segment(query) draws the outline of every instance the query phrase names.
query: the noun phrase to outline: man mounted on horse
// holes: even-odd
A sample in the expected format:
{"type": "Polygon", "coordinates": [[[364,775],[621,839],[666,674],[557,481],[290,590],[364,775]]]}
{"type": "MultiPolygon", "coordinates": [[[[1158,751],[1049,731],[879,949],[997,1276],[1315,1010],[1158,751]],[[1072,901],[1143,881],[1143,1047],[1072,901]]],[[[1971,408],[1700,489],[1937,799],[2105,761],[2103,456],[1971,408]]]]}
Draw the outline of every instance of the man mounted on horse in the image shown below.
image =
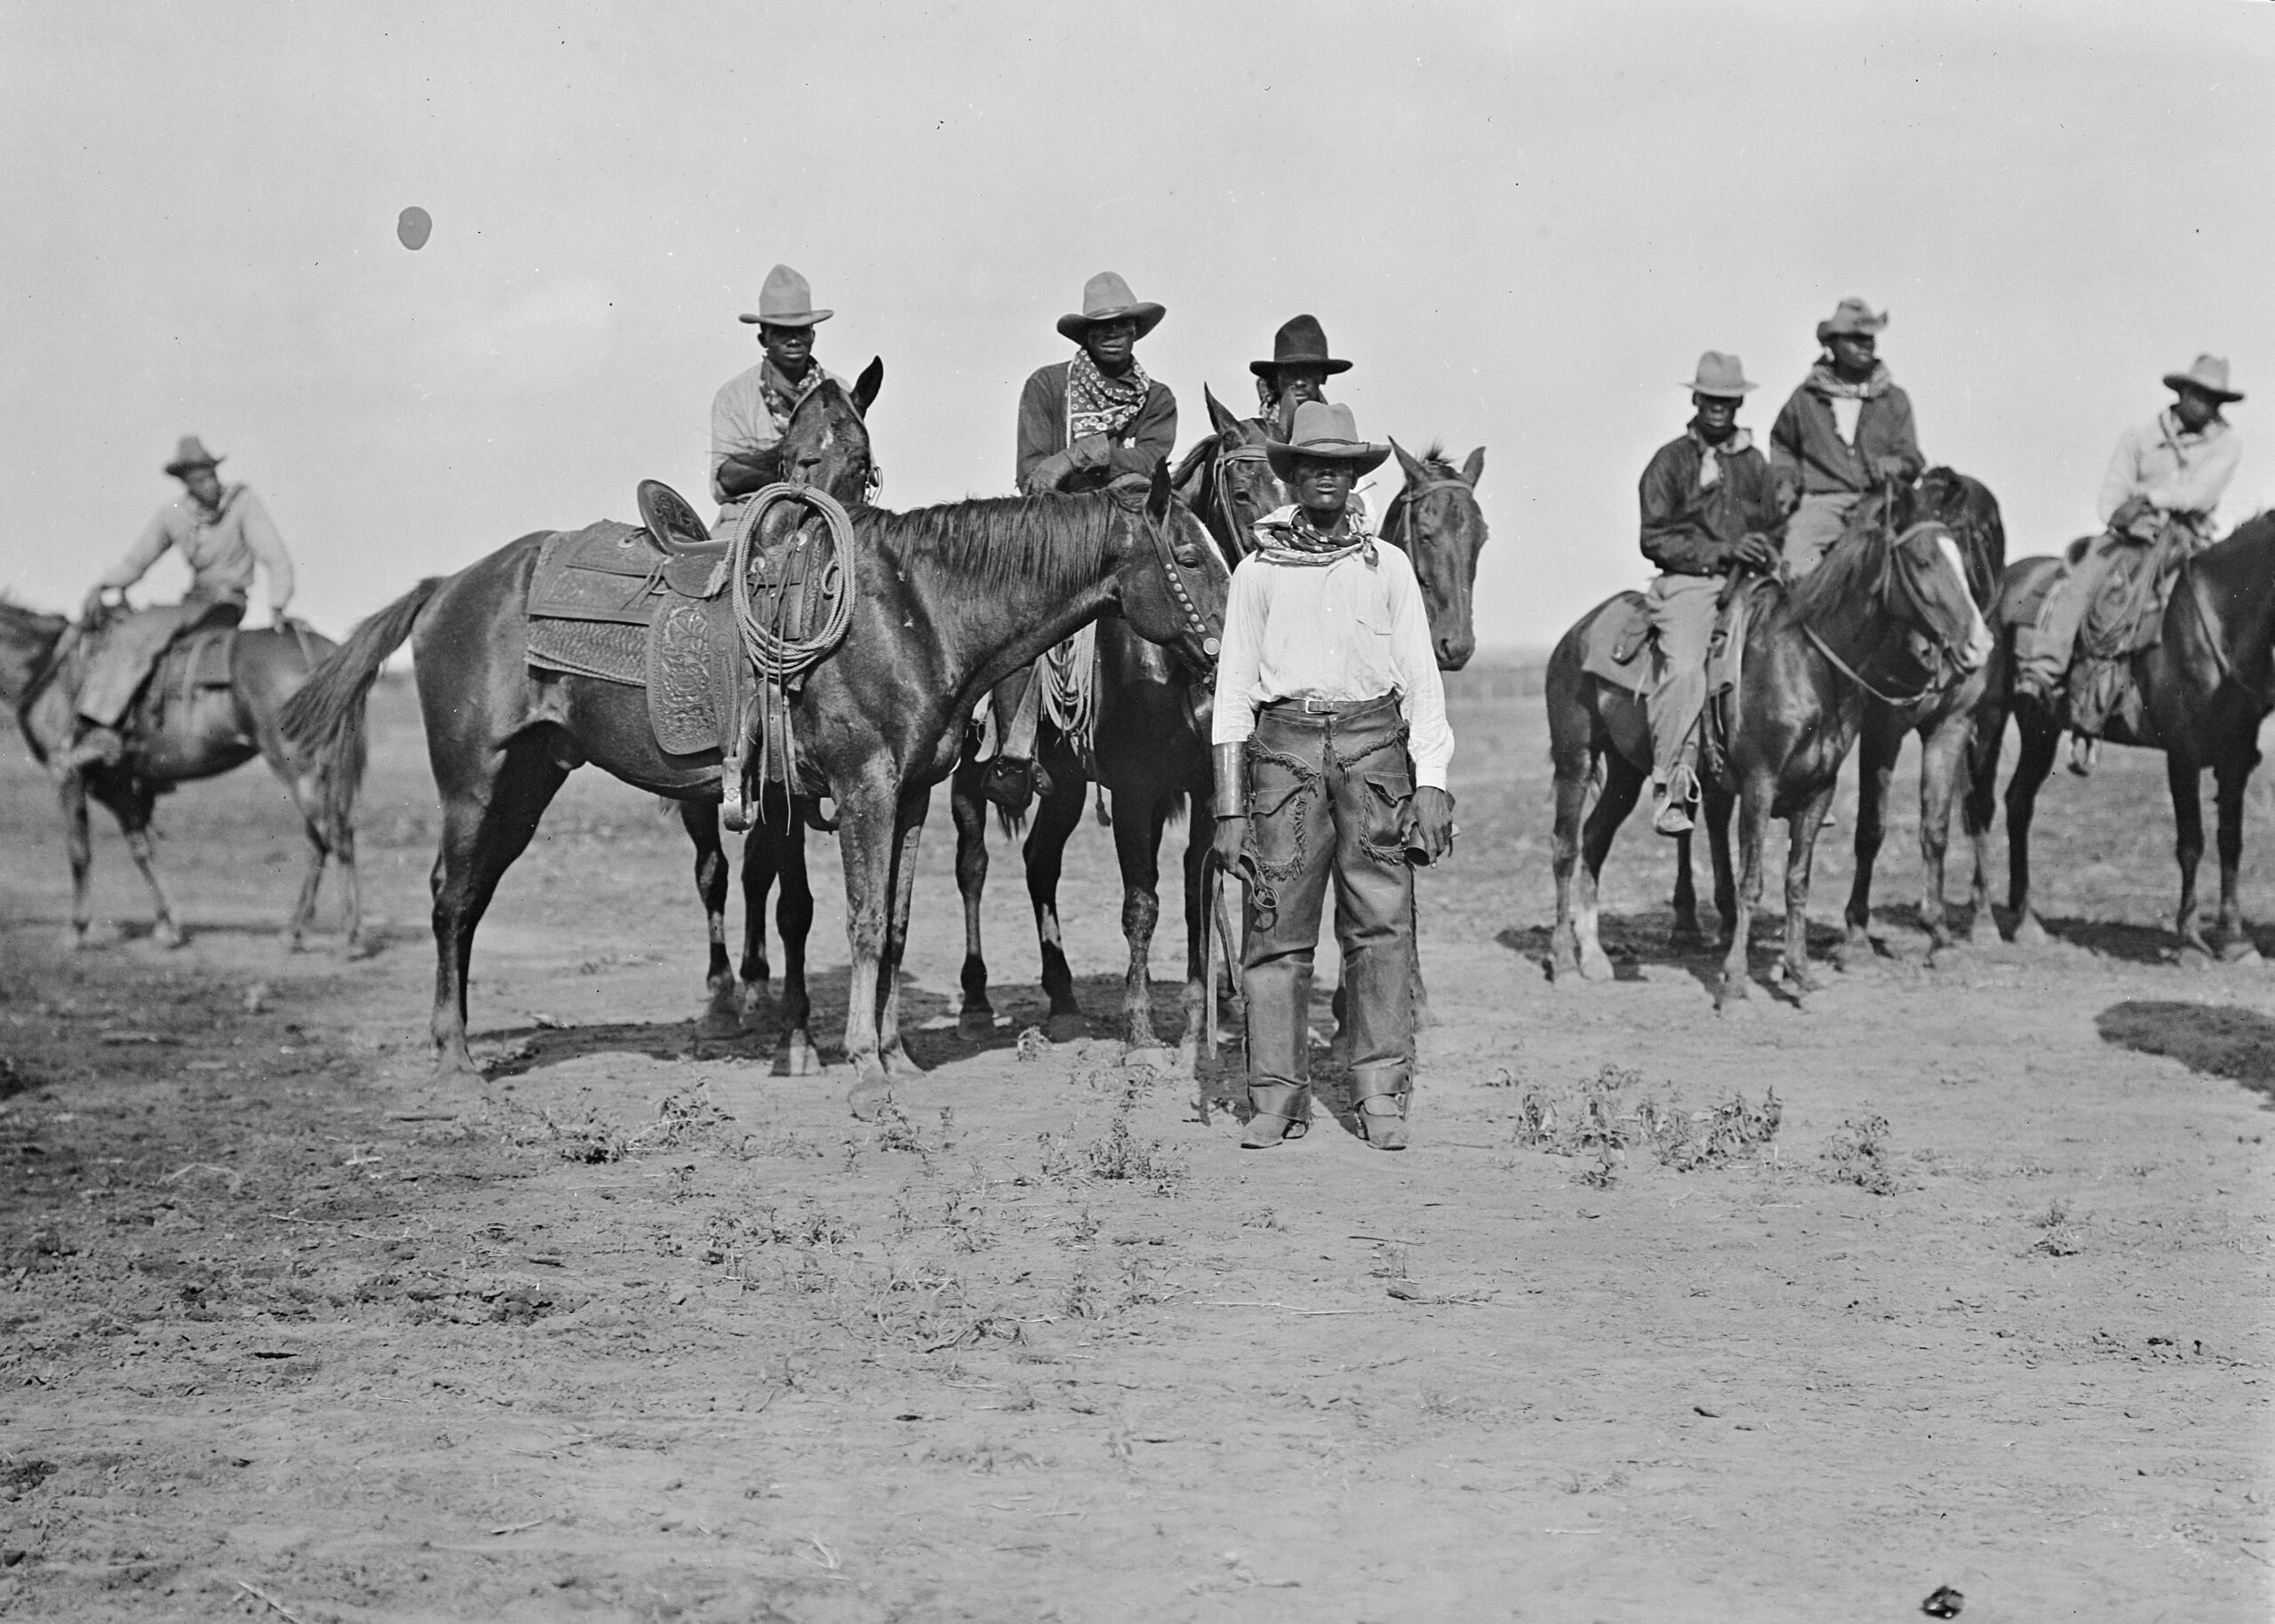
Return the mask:
{"type": "Polygon", "coordinates": [[[291,561],[264,506],[246,484],[222,485],[216,458],[195,434],[183,436],[165,472],[183,482],[186,494],[158,511],[122,561],[91,590],[83,610],[84,625],[101,631],[76,697],[78,734],[57,768],[65,776],[122,761],[128,743],[122,730],[128,712],[157,664],[175,640],[204,626],[234,626],[242,621],[258,568],[267,573],[272,621],[281,626],[294,588],[291,561]],[[190,590],[178,604],[147,608],[117,619],[109,597],[134,585],[170,548],[179,552],[193,573],[190,590]]]}
{"type": "MultiPolygon", "coordinates": [[[[761,291],[758,312],[740,314],[739,322],[756,325],[764,359],[724,383],[714,398],[711,418],[712,495],[722,506],[712,536],[729,536],[754,493],[797,471],[781,466],[781,440],[798,405],[826,378],[851,394],[851,386],[823,370],[813,358],[815,328],[835,313],[814,307],[808,279],[791,267],[778,263],[769,272],[761,291]]],[[[872,490],[878,482],[874,465],[868,475],[872,490]]]]}
{"type": "Polygon", "coordinates": [[[1768,573],[1778,563],[1776,537],[1784,521],[1769,466],[1736,418],[1745,393],[1752,389],[1737,356],[1709,350],[1701,356],[1690,387],[1694,415],[1684,434],[1656,452],[1639,483],[1642,553],[1661,570],[1646,594],[1648,618],[1657,646],[1653,681],[1644,696],[1653,744],[1654,829],[1671,837],[1689,832],[1699,795],[1697,764],[1699,728],[1707,696],[1706,656],[1730,577],[1740,572],[1768,573]]]}
{"type": "Polygon", "coordinates": [[[1274,336],[1273,358],[1250,362],[1249,369],[1256,379],[1259,408],[1253,420],[1265,429],[1269,439],[1285,442],[1291,435],[1294,414],[1305,402],[1325,402],[1324,386],[1327,378],[1352,370],[1353,362],[1333,357],[1320,322],[1309,314],[1298,314],[1281,325],[1274,336]]]}
{"type": "Polygon", "coordinates": [[[1824,353],[1782,409],[1770,431],[1770,463],[1782,506],[1791,513],[1784,540],[1784,574],[1796,581],[1812,572],[1846,529],[1850,514],[1870,492],[1887,484],[1911,485],[1927,466],[1918,445],[1911,402],[1876,354],[1876,336],[1888,320],[1858,298],[1848,298],[1815,331],[1824,353]]]}
{"type": "Polygon", "coordinates": [[[2124,694],[2128,657],[2161,614],[2166,592],[2181,564],[2214,540],[2214,514],[2241,460],[2241,441],[2221,415],[2221,407],[2245,398],[2231,388],[2227,361],[2207,353],[2186,372],[2167,373],[2161,380],[2175,395],[2173,406],[2121,435],[2103,481],[2097,508],[2107,529],[2087,541],[2048,588],[2033,625],[2018,631],[2016,692],[2048,705],[2068,673],[2066,719],[2072,734],[2071,769],[2081,775],[2090,772],[2095,742],[2124,694]],[[2072,664],[2071,657],[2081,631],[2087,632],[2088,654],[2072,664]]]}
{"type": "MultiPolygon", "coordinates": [[[[1136,358],[1135,346],[1163,319],[1164,306],[1137,299],[1123,277],[1107,270],[1085,283],[1082,311],[1059,317],[1056,330],[1077,346],[1073,358],[1036,370],[1022,390],[1017,425],[1015,482],[1021,495],[1090,492],[1130,474],[1149,480],[1174,451],[1177,410],[1169,388],[1151,378],[1136,358]]],[[[1024,808],[1037,788],[1034,752],[1043,695],[1031,669],[1001,683],[990,697],[998,743],[986,789],[989,799],[1008,808],[1024,808]]],[[[1087,666],[1091,636],[1088,628],[1062,657],[1070,667],[1087,666]]]]}

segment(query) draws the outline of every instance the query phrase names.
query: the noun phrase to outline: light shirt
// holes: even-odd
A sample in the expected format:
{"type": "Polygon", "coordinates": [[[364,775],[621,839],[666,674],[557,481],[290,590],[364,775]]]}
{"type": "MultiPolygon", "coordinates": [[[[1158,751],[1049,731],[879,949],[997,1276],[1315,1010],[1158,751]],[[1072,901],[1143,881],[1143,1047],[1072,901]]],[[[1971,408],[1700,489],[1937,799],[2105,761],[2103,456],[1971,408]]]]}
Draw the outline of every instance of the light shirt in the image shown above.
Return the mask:
{"type": "MultiPolygon", "coordinates": [[[[719,485],[719,468],[730,458],[768,450],[778,443],[787,422],[775,418],[763,381],[769,362],[764,360],[731,378],[715,393],[711,417],[711,465],[713,498],[721,503],[729,500],[719,485]]],[[[800,401],[826,376],[850,393],[849,386],[811,362],[796,392],[800,401]]]]}
{"type": "Polygon", "coordinates": [[[1323,565],[1275,564],[1261,554],[1250,555],[1233,575],[1216,682],[1212,740],[1216,744],[1243,743],[1254,734],[1257,707],[1271,701],[1306,695],[1336,701],[1361,701],[1396,691],[1408,728],[1417,787],[1445,788],[1454,746],[1421,592],[1406,553],[1377,541],[1372,567],[1359,552],[1323,565]]]}
{"type": "Polygon", "coordinates": [[[1829,400],[1839,437],[1844,444],[1854,449],[1858,425],[1864,402],[1860,396],[1835,395],[1829,400]]]}
{"type": "Polygon", "coordinates": [[[290,602],[294,588],[293,567],[273,522],[260,501],[244,484],[226,488],[219,511],[211,513],[188,493],[157,512],[119,564],[100,580],[100,586],[124,590],[136,584],[169,548],[178,550],[193,572],[192,593],[211,599],[245,602],[254,581],[256,563],[267,571],[271,608],[280,610],[290,602]]]}
{"type": "Polygon", "coordinates": [[[2148,424],[2131,428],[2120,436],[2102,484],[2097,506],[2100,517],[2106,522],[2127,500],[2139,495],[2161,513],[2187,515],[2198,521],[2197,529],[2207,533],[2222,496],[2237,471],[2243,450],[2239,438],[2224,420],[2215,417],[2198,434],[2186,431],[2169,408],[2148,424]]]}

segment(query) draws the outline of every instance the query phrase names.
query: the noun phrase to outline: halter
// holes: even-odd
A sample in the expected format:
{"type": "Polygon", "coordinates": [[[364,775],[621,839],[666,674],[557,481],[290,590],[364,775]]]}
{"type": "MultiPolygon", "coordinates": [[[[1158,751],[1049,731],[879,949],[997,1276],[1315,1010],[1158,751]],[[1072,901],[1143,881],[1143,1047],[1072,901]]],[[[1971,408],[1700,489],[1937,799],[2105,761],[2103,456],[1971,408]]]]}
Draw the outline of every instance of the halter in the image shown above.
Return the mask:
{"type": "Polygon", "coordinates": [[[1205,577],[1207,570],[1206,560],[1197,566],[1187,566],[1177,560],[1166,520],[1157,522],[1147,517],[1144,521],[1170,594],[1185,617],[1185,630],[1205,659],[1213,665],[1221,650],[1221,637],[1211,629],[1211,622],[1201,613],[1186,584],[1185,572],[1190,569],[1205,577]]]}
{"type": "MultiPolygon", "coordinates": [[[[1872,697],[1896,710],[1920,707],[1967,675],[1949,643],[1938,637],[1931,640],[1935,658],[1921,686],[1908,696],[1884,693],[1834,651],[1813,626],[1804,620],[1800,625],[1805,636],[1836,670],[1872,697]]],[[[1896,575],[1896,554],[1905,537],[1933,526],[1949,535],[1949,529],[1937,521],[1922,522],[1899,537],[1892,521],[1892,498],[1882,508],[1882,524],[1887,547],[1872,595],[1876,605],[1884,604],[1893,578],[1911,595],[1908,581],[1896,575]]],[[[1968,589],[1962,574],[1961,589],[1968,589]]]]}
{"type": "Polygon", "coordinates": [[[1238,523],[1233,506],[1227,472],[1228,465],[1265,463],[1269,461],[1266,447],[1257,444],[1225,445],[1220,437],[1218,450],[1211,469],[1212,498],[1217,512],[1222,513],[1234,549],[1243,558],[1254,549],[1245,542],[1246,528],[1238,523]]]}

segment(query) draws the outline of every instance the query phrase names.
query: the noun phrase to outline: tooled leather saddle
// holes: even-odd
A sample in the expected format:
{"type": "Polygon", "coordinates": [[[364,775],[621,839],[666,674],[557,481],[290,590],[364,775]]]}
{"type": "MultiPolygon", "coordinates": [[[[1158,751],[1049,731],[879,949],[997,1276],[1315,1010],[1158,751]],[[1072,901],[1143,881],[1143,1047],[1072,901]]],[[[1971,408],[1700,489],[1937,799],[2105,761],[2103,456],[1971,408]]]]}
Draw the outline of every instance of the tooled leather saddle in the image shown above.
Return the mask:
{"type": "MultiPolygon", "coordinates": [[[[649,479],[637,488],[642,525],[604,521],[545,538],[527,597],[529,662],[532,666],[643,688],[659,749],[675,757],[719,751],[726,822],[739,830],[751,821],[746,781],[754,733],[764,720],[770,743],[788,696],[764,693],[745,644],[730,577],[731,537],[712,540],[690,505],[663,482],[649,479]]],[[[826,620],[847,577],[802,530],[748,556],[746,603],[754,616],[785,636],[802,637],[826,620]]],[[[827,786],[790,747],[781,750],[770,774],[792,794],[826,795],[827,786]]]]}

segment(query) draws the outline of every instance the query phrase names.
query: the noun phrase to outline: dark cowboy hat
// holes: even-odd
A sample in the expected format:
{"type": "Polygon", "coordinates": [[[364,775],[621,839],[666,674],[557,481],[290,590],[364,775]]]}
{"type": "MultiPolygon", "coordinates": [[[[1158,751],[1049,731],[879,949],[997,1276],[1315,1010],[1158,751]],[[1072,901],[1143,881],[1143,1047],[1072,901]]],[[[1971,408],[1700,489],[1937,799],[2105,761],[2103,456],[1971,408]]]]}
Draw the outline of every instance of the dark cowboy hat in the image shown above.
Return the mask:
{"type": "Polygon", "coordinates": [[[1125,280],[1117,273],[1106,271],[1091,275],[1084,286],[1082,312],[1060,316],[1055,325],[1059,334],[1079,344],[1083,342],[1089,328],[1096,322],[1127,318],[1135,320],[1138,338],[1145,338],[1167,314],[1161,304],[1138,301],[1125,280]]]}
{"type": "Polygon", "coordinates": [[[1875,335],[1887,325],[1889,317],[1886,312],[1874,313],[1863,298],[1850,297],[1840,300],[1832,316],[1816,324],[1816,338],[1821,345],[1833,336],[1875,335]]]}
{"type": "Polygon", "coordinates": [[[1307,401],[1297,407],[1287,442],[1267,442],[1265,450],[1273,472],[1282,480],[1292,478],[1297,458],[1303,458],[1351,462],[1355,474],[1368,473],[1380,466],[1390,456],[1390,447],[1361,441],[1351,409],[1344,404],[1307,401]]]}
{"type": "Polygon", "coordinates": [[[189,434],[180,437],[174,458],[164,466],[164,473],[178,478],[195,467],[215,468],[223,458],[209,452],[196,434],[189,434]]]}
{"type": "Polygon", "coordinates": [[[1313,367],[1329,376],[1351,370],[1352,362],[1330,357],[1329,347],[1319,321],[1309,314],[1299,314],[1281,326],[1274,336],[1273,356],[1270,361],[1252,361],[1249,370],[1258,378],[1275,378],[1280,368],[1292,364],[1313,367]]]}
{"type": "Polygon", "coordinates": [[[803,275],[786,265],[778,264],[770,271],[762,288],[757,313],[742,313],[738,319],[744,323],[810,328],[833,316],[833,310],[813,308],[810,284],[803,275]]]}
{"type": "Polygon", "coordinates": [[[2198,392],[2220,403],[2240,402],[2244,395],[2229,388],[2230,370],[2227,360],[2207,353],[2199,354],[2188,371],[2167,373],[2162,379],[2165,386],[2176,391],[2185,389],[2198,392]]]}

